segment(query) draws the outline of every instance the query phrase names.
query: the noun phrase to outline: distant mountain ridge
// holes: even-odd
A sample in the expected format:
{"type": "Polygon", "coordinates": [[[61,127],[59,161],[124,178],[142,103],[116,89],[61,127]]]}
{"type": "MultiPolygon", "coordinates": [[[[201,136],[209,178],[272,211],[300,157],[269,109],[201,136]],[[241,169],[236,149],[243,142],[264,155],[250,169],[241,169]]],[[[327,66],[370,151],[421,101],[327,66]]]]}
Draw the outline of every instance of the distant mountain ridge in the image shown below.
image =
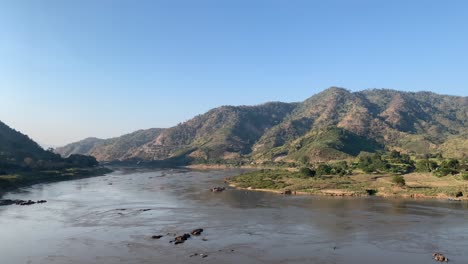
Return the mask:
{"type": "Polygon", "coordinates": [[[101,161],[126,160],[142,160],[146,161],[176,159],[189,163],[290,162],[302,161],[317,162],[352,157],[363,151],[371,152],[386,149],[392,149],[419,154],[436,153],[457,157],[465,155],[468,151],[467,137],[468,111],[468,97],[443,95],[427,92],[405,92],[387,89],[377,89],[352,92],[342,88],[331,87],[299,103],[286,103],[276,102],[253,106],[224,106],[216,108],[171,128],[163,129],[141,130],[121,137],[105,140],[90,138],[55,149],[62,156],[74,154],[89,154],[101,161]]]}

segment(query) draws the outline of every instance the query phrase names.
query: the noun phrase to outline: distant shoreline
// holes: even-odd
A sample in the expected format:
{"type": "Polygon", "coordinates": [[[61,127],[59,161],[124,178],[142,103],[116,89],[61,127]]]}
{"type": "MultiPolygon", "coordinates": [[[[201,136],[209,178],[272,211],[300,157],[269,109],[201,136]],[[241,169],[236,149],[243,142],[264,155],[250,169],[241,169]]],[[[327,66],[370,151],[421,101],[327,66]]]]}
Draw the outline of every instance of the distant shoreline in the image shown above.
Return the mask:
{"type": "MultiPolygon", "coordinates": [[[[312,192],[298,191],[294,191],[289,195],[296,196],[315,196],[338,197],[350,197],[355,198],[376,197],[388,199],[395,198],[400,198],[411,199],[418,200],[416,199],[428,200],[432,199],[443,200],[448,200],[455,197],[453,197],[446,195],[429,196],[422,194],[411,195],[407,194],[403,195],[379,194],[372,195],[355,193],[343,191],[344,190],[327,190],[323,192],[312,192]]],[[[248,191],[263,192],[273,193],[282,195],[286,195],[283,190],[269,189],[264,189],[248,188],[240,187],[229,181],[228,186],[235,189],[248,191]]],[[[455,199],[462,201],[468,201],[468,197],[460,197],[455,199]]]]}
{"type": "Polygon", "coordinates": [[[333,177],[322,179],[294,179],[282,178],[278,180],[290,184],[283,187],[267,188],[258,186],[264,184],[265,181],[271,181],[271,178],[266,178],[256,182],[252,180],[252,184],[246,184],[250,178],[258,177],[260,172],[242,174],[227,180],[229,186],[233,188],[241,190],[267,192],[279,194],[290,195],[321,196],[346,197],[371,197],[417,199],[431,199],[461,201],[468,201],[468,181],[466,181],[450,178],[438,178],[429,174],[417,173],[406,174],[407,186],[396,186],[390,182],[392,175],[358,175],[343,178],[333,177]],[[457,192],[461,192],[463,196],[455,197],[457,192]]]}
{"type": "Polygon", "coordinates": [[[102,176],[113,171],[107,167],[100,166],[95,168],[70,168],[74,171],[61,171],[19,172],[13,175],[0,176],[0,199],[7,193],[17,190],[21,188],[32,186],[36,184],[49,183],[73,180],[93,177],[102,176]]]}

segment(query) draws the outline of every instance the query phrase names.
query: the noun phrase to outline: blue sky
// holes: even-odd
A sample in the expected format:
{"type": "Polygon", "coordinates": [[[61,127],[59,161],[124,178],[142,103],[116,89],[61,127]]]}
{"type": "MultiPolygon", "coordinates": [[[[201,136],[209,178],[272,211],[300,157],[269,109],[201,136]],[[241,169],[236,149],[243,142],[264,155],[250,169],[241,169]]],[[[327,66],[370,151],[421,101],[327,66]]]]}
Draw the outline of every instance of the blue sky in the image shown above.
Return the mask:
{"type": "Polygon", "coordinates": [[[105,137],[116,136],[142,128],[171,126],[220,105],[257,104],[268,101],[300,101],[330,86],[341,86],[354,91],[370,88],[388,88],[410,91],[428,90],[439,93],[468,96],[468,1],[445,1],[364,1],[338,0],[320,1],[192,0],[188,1],[50,0],[40,1],[6,0],[0,2],[0,120],[21,131],[43,144],[60,145],[90,136],[105,137]]]}

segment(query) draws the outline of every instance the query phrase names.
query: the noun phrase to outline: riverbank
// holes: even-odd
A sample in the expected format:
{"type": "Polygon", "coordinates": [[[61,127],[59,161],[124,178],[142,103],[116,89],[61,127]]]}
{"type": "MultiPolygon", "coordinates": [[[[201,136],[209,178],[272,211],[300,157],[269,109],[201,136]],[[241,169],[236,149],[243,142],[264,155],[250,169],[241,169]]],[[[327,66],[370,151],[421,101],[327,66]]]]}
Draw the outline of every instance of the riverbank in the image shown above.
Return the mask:
{"type": "Polygon", "coordinates": [[[351,197],[370,196],[412,198],[418,198],[468,200],[468,181],[464,180],[457,176],[436,177],[429,173],[412,173],[403,175],[406,184],[403,186],[392,183],[393,174],[359,174],[347,176],[340,176],[303,177],[299,173],[282,170],[261,170],[242,174],[227,180],[230,186],[236,188],[250,190],[301,195],[349,196],[351,197]]]}
{"type": "Polygon", "coordinates": [[[112,170],[106,167],[94,167],[92,168],[70,168],[59,170],[30,171],[20,171],[12,174],[4,175],[0,175],[0,198],[6,193],[18,189],[18,188],[30,186],[36,184],[71,180],[90,177],[99,176],[112,172],[112,170]]]}

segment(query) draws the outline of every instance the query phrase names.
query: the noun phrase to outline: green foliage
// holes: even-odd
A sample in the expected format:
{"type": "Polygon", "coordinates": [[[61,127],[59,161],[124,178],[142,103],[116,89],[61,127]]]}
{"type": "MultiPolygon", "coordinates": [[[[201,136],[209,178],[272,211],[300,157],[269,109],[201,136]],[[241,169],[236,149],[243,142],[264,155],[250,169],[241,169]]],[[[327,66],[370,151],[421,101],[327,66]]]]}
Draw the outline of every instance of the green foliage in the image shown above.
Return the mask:
{"type": "Polygon", "coordinates": [[[343,176],[346,175],[351,175],[353,171],[349,170],[349,167],[346,161],[340,161],[332,164],[331,165],[332,169],[331,173],[335,175],[343,176]]]}
{"type": "Polygon", "coordinates": [[[361,152],[358,156],[358,162],[357,167],[363,170],[364,172],[369,173],[379,171],[379,170],[384,171],[388,170],[390,167],[388,161],[382,159],[382,157],[380,153],[369,153],[361,152]]]}
{"type": "Polygon", "coordinates": [[[318,176],[327,175],[331,174],[332,170],[332,167],[330,165],[321,163],[323,164],[319,164],[316,169],[316,175],[318,176]]]}
{"type": "MultiPolygon", "coordinates": [[[[252,187],[262,189],[280,189],[284,188],[288,186],[286,183],[281,180],[284,174],[285,175],[291,174],[287,171],[283,170],[258,170],[260,171],[255,171],[242,174],[232,179],[239,187],[245,188],[252,187]]],[[[296,177],[302,175],[298,174],[295,174],[296,177]]]]}
{"type": "Polygon", "coordinates": [[[402,174],[408,173],[414,170],[414,163],[407,154],[401,154],[398,152],[394,151],[384,155],[380,153],[361,153],[358,157],[357,167],[361,169],[366,173],[379,172],[389,172],[393,173],[402,174]]]}
{"type": "Polygon", "coordinates": [[[435,161],[427,159],[421,159],[423,160],[418,160],[416,163],[416,171],[421,172],[431,172],[437,169],[438,168],[438,164],[435,161]]]}
{"type": "Polygon", "coordinates": [[[311,169],[307,167],[304,167],[300,169],[299,172],[302,176],[307,177],[314,177],[316,175],[316,171],[312,170],[311,169]]]}
{"type": "Polygon", "coordinates": [[[441,167],[440,167],[436,169],[433,173],[435,176],[440,177],[446,176],[453,173],[453,170],[449,168],[441,167]]]}
{"type": "Polygon", "coordinates": [[[399,186],[405,186],[406,184],[404,177],[400,175],[394,175],[392,179],[392,183],[393,183],[399,186]]]}
{"type": "Polygon", "coordinates": [[[454,174],[458,173],[459,165],[460,167],[460,162],[456,159],[446,159],[441,162],[440,167],[433,171],[434,175],[438,177],[441,177],[446,176],[450,174],[454,174]]]}
{"type": "Polygon", "coordinates": [[[293,141],[286,144],[288,156],[305,164],[317,160],[335,160],[342,159],[357,155],[361,151],[366,151],[373,152],[383,148],[373,140],[359,136],[356,134],[345,129],[332,126],[314,129],[293,141]]]}
{"type": "Polygon", "coordinates": [[[442,169],[443,168],[447,168],[455,170],[458,169],[459,164],[460,164],[458,160],[456,159],[448,159],[444,160],[441,164],[442,169]]]}
{"type": "Polygon", "coordinates": [[[461,179],[468,181],[468,173],[463,173],[461,177],[463,178],[461,179]]]}

